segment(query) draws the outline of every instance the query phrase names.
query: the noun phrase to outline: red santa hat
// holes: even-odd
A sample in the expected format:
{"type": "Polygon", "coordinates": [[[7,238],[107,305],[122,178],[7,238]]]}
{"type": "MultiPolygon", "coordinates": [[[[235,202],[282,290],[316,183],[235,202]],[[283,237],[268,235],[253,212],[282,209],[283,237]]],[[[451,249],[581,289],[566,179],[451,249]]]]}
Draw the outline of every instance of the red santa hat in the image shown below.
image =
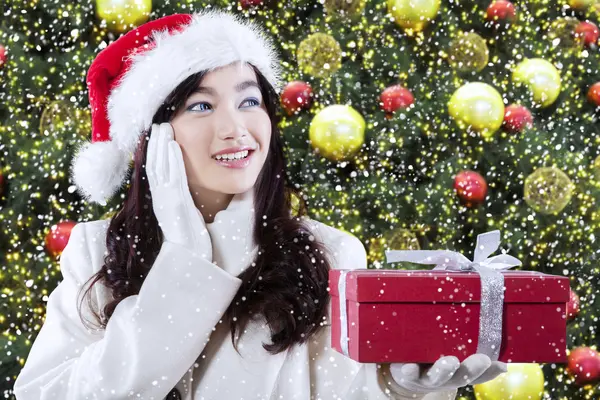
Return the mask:
{"type": "Polygon", "coordinates": [[[281,87],[281,71],[275,48],[270,40],[256,24],[233,14],[216,10],[208,10],[193,14],[176,14],[145,23],[116,40],[98,54],[88,70],[87,81],[92,117],[92,138],[77,150],[71,168],[71,177],[81,194],[89,201],[103,204],[123,186],[128,170],[130,161],[142,133],[150,128],[153,116],[173,89],[192,74],[205,70],[209,71],[238,61],[255,65],[279,94],[281,87]]]}

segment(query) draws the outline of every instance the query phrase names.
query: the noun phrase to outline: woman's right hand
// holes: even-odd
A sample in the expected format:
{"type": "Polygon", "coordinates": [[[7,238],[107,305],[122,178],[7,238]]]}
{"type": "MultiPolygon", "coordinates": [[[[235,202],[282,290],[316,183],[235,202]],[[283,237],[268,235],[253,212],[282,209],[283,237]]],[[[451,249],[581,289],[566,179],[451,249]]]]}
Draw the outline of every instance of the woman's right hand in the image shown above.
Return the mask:
{"type": "Polygon", "coordinates": [[[174,139],[173,129],[170,123],[152,124],[147,151],[146,162],[146,174],[148,178],[152,199],[153,209],[164,237],[165,241],[181,245],[209,261],[212,261],[212,246],[210,236],[201,213],[196,208],[190,193],[181,149],[174,139]]]}

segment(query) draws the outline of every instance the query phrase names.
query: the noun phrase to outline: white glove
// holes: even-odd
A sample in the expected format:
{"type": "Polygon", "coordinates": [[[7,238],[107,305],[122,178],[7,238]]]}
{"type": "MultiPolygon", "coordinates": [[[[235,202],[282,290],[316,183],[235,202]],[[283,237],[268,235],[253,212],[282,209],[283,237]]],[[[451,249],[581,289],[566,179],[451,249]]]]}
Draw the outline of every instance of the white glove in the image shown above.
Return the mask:
{"type": "Polygon", "coordinates": [[[174,141],[173,129],[170,123],[152,124],[147,153],[146,168],[152,199],[153,209],[164,237],[165,241],[181,245],[209,261],[212,261],[212,246],[210,236],[206,228],[204,220],[192,199],[187,181],[182,153],[178,143],[174,141]]]}
{"type": "Polygon", "coordinates": [[[431,367],[426,368],[430,364],[402,363],[390,363],[390,372],[394,381],[390,383],[395,393],[413,399],[423,398],[429,392],[451,391],[467,385],[479,384],[490,380],[507,371],[506,363],[491,360],[486,354],[478,353],[470,356],[461,363],[457,357],[451,356],[440,357],[431,367]]]}

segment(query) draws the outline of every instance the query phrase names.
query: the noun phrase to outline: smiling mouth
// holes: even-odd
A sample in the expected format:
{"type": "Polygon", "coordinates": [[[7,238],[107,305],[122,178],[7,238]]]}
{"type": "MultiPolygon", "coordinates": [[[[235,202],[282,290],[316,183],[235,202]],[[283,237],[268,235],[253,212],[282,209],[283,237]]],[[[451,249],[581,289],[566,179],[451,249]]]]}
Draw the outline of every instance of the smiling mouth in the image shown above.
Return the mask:
{"type": "Polygon", "coordinates": [[[229,168],[234,168],[236,169],[245,168],[249,165],[254,152],[254,150],[248,150],[246,155],[241,158],[223,158],[219,159],[215,157],[211,157],[220,165],[229,168]]]}

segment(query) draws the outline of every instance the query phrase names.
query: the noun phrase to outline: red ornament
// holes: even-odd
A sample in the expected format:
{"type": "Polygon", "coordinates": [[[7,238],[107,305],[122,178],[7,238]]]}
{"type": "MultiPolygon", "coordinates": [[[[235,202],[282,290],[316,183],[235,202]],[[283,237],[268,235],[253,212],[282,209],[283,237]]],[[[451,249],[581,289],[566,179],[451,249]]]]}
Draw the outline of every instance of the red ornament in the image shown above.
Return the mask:
{"type": "Polygon", "coordinates": [[[570,296],[569,300],[567,304],[567,316],[568,320],[571,320],[575,318],[579,313],[580,305],[580,301],[578,296],[575,291],[574,292],[571,288],[570,292],[570,296]]]}
{"type": "Polygon", "coordinates": [[[240,3],[243,9],[248,9],[254,6],[259,6],[263,4],[263,0],[240,0],[240,3]]]}
{"type": "Polygon", "coordinates": [[[510,22],[514,20],[516,15],[516,11],[514,5],[510,1],[504,0],[498,0],[492,2],[488,7],[486,13],[486,19],[493,22],[504,21],[510,22]]]}
{"type": "Polygon", "coordinates": [[[589,21],[581,21],[577,26],[575,30],[576,37],[582,37],[585,45],[590,46],[597,43],[600,36],[600,31],[598,27],[593,23],[589,21]]]}
{"type": "Polygon", "coordinates": [[[521,105],[515,104],[511,104],[505,108],[504,123],[505,128],[509,131],[515,133],[521,132],[527,127],[531,127],[533,124],[533,118],[531,112],[525,107],[521,105]]]}
{"type": "Polygon", "coordinates": [[[0,67],[2,67],[5,63],[7,58],[6,54],[6,50],[5,47],[0,44],[0,67]]]}
{"type": "Polygon", "coordinates": [[[483,202],[487,194],[487,184],[485,178],[477,172],[468,170],[464,170],[457,174],[454,181],[454,187],[460,200],[468,207],[474,206],[483,202]]]}
{"type": "Polygon", "coordinates": [[[588,101],[595,105],[595,106],[600,107],[600,82],[596,82],[590,87],[588,91],[587,96],[588,101]]]}
{"type": "Polygon", "coordinates": [[[396,112],[399,108],[407,108],[414,103],[414,97],[411,92],[407,89],[400,85],[395,85],[388,87],[381,93],[380,98],[380,106],[384,111],[388,113],[392,113],[396,112]]]}
{"type": "Polygon", "coordinates": [[[312,101],[313,92],[311,87],[308,83],[300,81],[292,81],[287,84],[283,90],[281,96],[281,100],[282,106],[289,115],[291,115],[301,110],[310,108],[312,101]]]}
{"type": "Polygon", "coordinates": [[[50,231],[46,235],[45,240],[46,250],[51,256],[56,258],[59,254],[60,255],[66,246],[70,237],[72,229],[78,222],[67,220],[66,221],[62,221],[51,227],[50,231]]]}
{"type": "Polygon", "coordinates": [[[571,351],[568,357],[568,364],[567,369],[568,373],[575,377],[575,383],[580,386],[596,382],[596,381],[600,380],[600,354],[594,349],[587,347],[578,347],[571,351]]]}

